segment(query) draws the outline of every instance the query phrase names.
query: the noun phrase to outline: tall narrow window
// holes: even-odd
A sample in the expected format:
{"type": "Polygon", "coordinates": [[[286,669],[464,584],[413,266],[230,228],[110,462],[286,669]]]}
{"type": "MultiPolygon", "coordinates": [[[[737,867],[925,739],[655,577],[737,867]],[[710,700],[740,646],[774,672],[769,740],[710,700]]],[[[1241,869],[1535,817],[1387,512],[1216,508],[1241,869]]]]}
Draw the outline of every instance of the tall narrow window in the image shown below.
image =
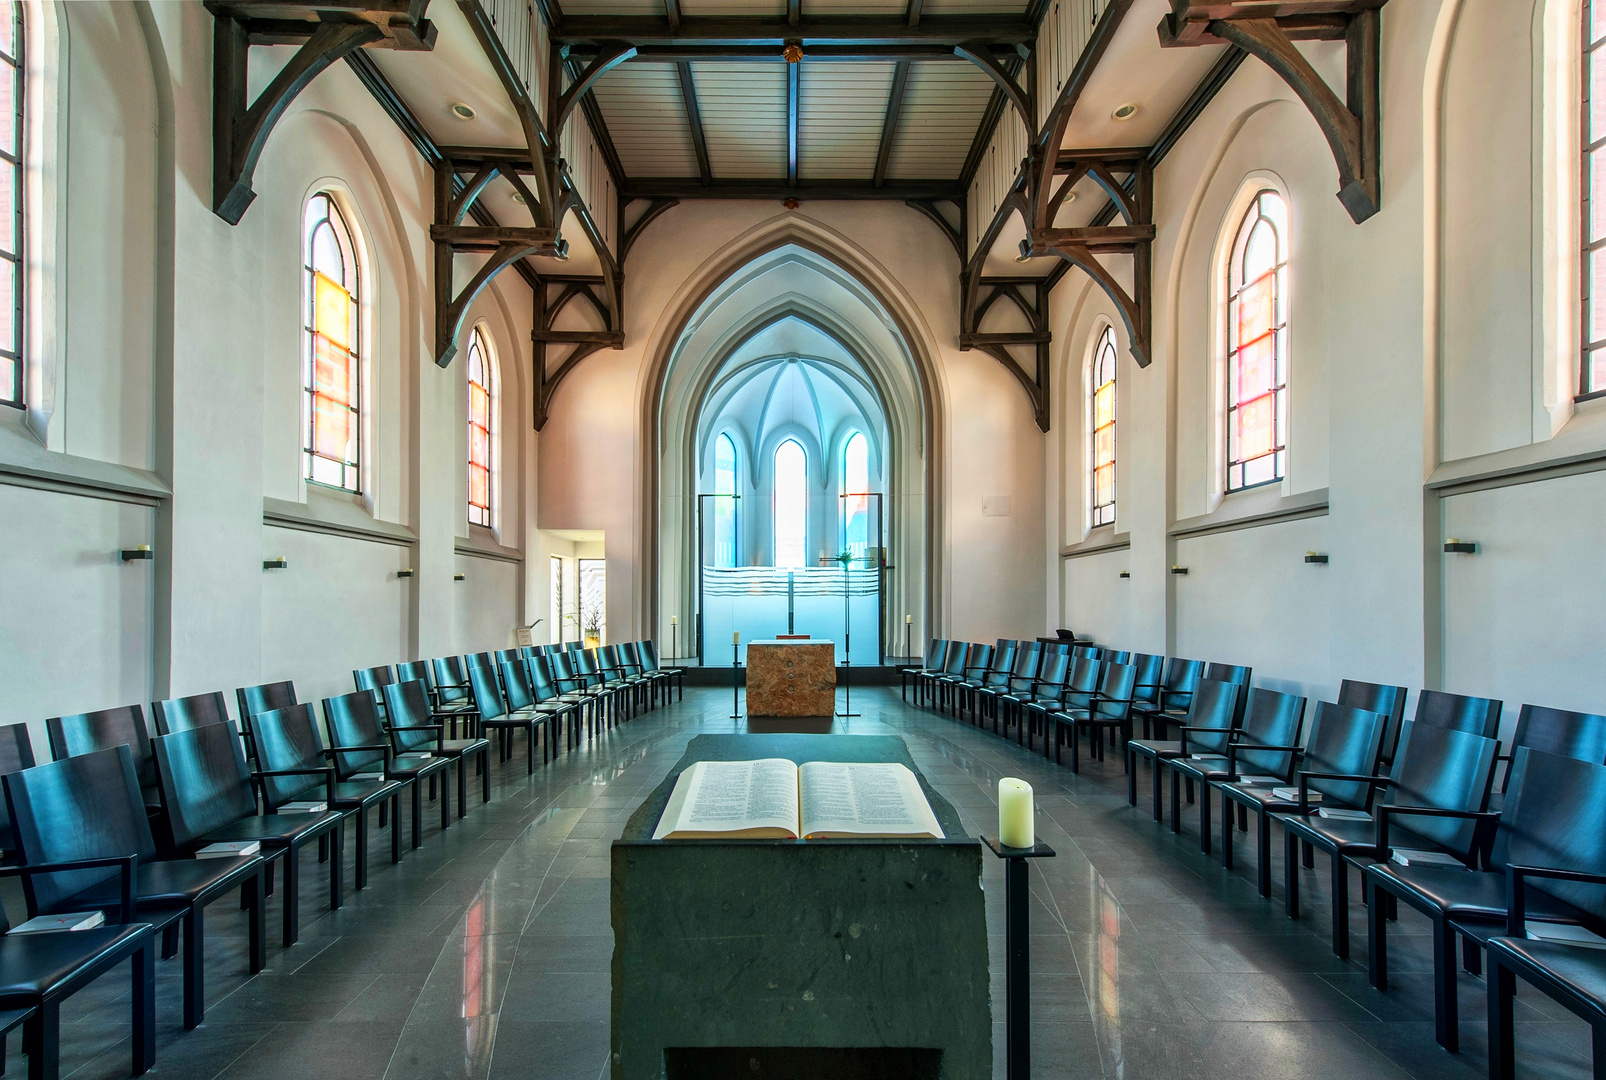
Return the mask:
{"type": "Polygon", "coordinates": [[[492,523],[491,503],[494,487],[494,473],[492,436],[495,412],[494,378],[481,331],[476,327],[471,336],[468,352],[468,485],[469,521],[489,528],[492,523]]]}
{"type": "Polygon", "coordinates": [[[303,386],[304,477],[312,482],[358,491],[361,397],[360,364],[360,272],[350,231],[329,193],[319,193],[309,200],[304,215],[305,327],[303,386]]]}
{"type": "Polygon", "coordinates": [[[1582,136],[1584,151],[1583,205],[1582,332],[1583,347],[1579,389],[1583,395],[1606,390],[1606,0],[1585,0],[1582,5],[1584,24],[1582,136]]]}
{"type": "Polygon", "coordinates": [[[549,556],[549,629],[551,643],[558,644],[563,641],[563,561],[561,556],[549,556]]]}
{"type": "Polygon", "coordinates": [[[22,153],[24,134],[24,42],[23,3],[6,0],[0,3],[0,403],[21,407],[24,399],[23,328],[23,176],[22,153]]]}
{"type": "Polygon", "coordinates": [[[807,537],[806,532],[808,498],[806,452],[795,439],[786,439],[776,449],[774,455],[774,565],[778,567],[803,567],[806,562],[807,537]]]}
{"type": "Polygon", "coordinates": [[[843,547],[856,561],[865,558],[869,537],[869,464],[868,441],[863,432],[856,432],[845,442],[842,457],[843,547]]]}
{"type": "Polygon", "coordinates": [[[714,442],[714,493],[722,497],[713,500],[715,536],[715,566],[721,568],[736,567],[737,525],[737,459],[734,441],[728,434],[721,434],[714,442]]]}
{"type": "Polygon", "coordinates": [[[1227,488],[1228,492],[1278,480],[1285,476],[1287,423],[1286,392],[1288,339],[1287,292],[1287,207],[1281,195],[1267,189],[1255,197],[1238,228],[1228,272],[1227,338],[1227,488]]]}
{"type": "Polygon", "coordinates": [[[1091,378],[1090,441],[1091,525],[1095,527],[1113,523],[1115,518],[1115,441],[1117,353],[1113,327],[1106,327],[1101,336],[1094,355],[1091,378]]]}

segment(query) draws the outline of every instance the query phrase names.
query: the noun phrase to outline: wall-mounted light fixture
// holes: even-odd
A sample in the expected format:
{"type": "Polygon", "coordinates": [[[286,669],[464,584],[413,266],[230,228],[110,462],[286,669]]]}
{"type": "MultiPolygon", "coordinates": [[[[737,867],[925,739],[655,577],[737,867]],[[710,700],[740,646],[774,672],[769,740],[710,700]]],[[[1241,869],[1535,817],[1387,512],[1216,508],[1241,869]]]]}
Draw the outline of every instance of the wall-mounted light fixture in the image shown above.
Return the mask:
{"type": "Polygon", "coordinates": [[[397,578],[412,578],[415,574],[414,568],[405,568],[397,571],[397,578]]]}
{"type": "Polygon", "coordinates": [[[126,562],[133,561],[152,560],[154,556],[151,546],[147,544],[142,544],[134,548],[121,550],[120,555],[122,561],[126,562]]]}
{"type": "Polygon", "coordinates": [[[1131,576],[1130,571],[1122,571],[1117,575],[1121,579],[1130,579],[1131,576]]]}
{"type": "Polygon", "coordinates": [[[1304,562],[1308,564],[1328,564],[1329,558],[1328,553],[1320,553],[1312,551],[1305,552],[1304,562]]]}
{"type": "Polygon", "coordinates": [[[1476,542],[1464,541],[1454,538],[1447,538],[1443,545],[1443,552],[1448,553],[1472,554],[1477,552],[1478,546],[1476,542]]]}
{"type": "Polygon", "coordinates": [[[288,567],[288,560],[283,556],[277,556],[273,558],[264,560],[263,567],[265,570],[284,569],[288,567]]]}
{"type": "Polygon", "coordinates": [[[462,573],[455,573],[453,576],[453,580],[459,582],[466,580],[466,575],[462,573]]]}
{"type": "Polygon", "coordinates": [[[1189,572],[1188,567],[1177,565],[1170,566],[1170,572],[1172,575],[1185,576],[1189,572]]]}

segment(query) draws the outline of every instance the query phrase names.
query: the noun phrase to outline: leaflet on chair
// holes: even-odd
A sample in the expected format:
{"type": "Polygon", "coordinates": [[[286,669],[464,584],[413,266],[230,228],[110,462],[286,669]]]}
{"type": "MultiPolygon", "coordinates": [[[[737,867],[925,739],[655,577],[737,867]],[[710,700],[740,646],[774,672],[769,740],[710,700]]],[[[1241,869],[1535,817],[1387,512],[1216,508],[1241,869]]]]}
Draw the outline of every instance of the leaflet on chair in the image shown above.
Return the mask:
{"type": "Polygon", "coordinates": [[[91,929],[102,926],[106,922],[104,912],[100,911],[71,913],[38,916],[10,929],[9,934],[31,933],[53,931],[75,931],[91,929]]]}
{"type": "Polygon", "coordinates": [[[1321,818],[1334,820],[1371,821],[1373,817],[1370,813],[1358,810],[1341,808],[1320,808],[1317,813],[1321,818]]]}
{"type": "MultiPolygon", "coordinates": [[[[1272,795],[1279,799],[1297,803],[1299,799],[1299,788],[1295,786],[1281,786],[1273,788],[1272,795]]],[[[1319,804],[1322,800],[1321,792],[1307,791],[1307,805],[1319,804]]]]}
{"type": "Polygon", "coordinates": [[[194,854],[197,859],[211,858],[226,858],[259,854],[261,847],[260,841],[234,841],[214,843],[200,849],[194,854]]]}

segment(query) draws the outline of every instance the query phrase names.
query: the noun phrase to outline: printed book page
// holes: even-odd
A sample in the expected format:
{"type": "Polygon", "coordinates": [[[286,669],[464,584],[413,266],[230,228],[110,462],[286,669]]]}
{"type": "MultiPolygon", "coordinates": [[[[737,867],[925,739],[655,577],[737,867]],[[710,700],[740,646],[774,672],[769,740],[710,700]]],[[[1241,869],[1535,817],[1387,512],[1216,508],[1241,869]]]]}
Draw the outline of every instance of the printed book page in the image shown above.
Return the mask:
{"type": "Polygon", "coordinates": [[[799,836],[799,815],[798,768],[788,759],[765,759],[741,762],[699,761],[682,772],[652,838],[657,839],[747,838],[762,839],[792,839],[799,836]]]}
{"type": "Polygon", "coordinates": [[[900,763],[860,763],[808,762],[799,767],[802,835],[807,838],[858,837],[924,837],[940,839],[945,836],[913,772],[900,763]]]}

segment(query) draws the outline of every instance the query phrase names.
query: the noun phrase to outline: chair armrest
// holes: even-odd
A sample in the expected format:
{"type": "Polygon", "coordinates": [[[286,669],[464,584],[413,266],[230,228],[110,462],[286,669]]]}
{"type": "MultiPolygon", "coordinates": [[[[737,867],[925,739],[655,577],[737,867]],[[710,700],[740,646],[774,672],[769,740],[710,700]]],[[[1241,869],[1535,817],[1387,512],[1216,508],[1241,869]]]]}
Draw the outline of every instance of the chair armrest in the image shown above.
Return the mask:
{"type": "MultiPolygon", "coordinates": [[[[390,733],[418,731],[434,732],[437,753],[443,749],[444,735],[444,725],[413,725],[411,726],[393,726],[388,729],[390,733]]],[[[398,749],[397,754],[406,752],[398,749]]]]}
{"type": "Polygon", "coordinates": [[[1376,816],[1377,836],[1376,842],[1379,850],[1387,853],[1390,849],[1388,835],[1390,818],[1394,816],[1415,816],[1441,818],[1458,818],[1474,821],[1476,825],[1473,851],[1475,862],[1482,861],[1486,864],[1485,847],[1483,841],[1486,836],[1491,842],[1493,829],[1501,815],[1497,812],[1462,811],[1445,808],[1403,805],[1380,805],[1376,816]]]}
{"type": "Polygon", "coordinates": [[[1206,732],[1212,732],[1230,737],[1231,728],[1225,729],[1216,727],[1183,725],[1179,727],[1179,738],[1181,745],[1181,749],[1185,754],[1187,750],[1187,737],[1189,733],[1206,732]]]}
{"type": "Polygon", "coordinates": [[[1373,787],[1385,787],[1392,786],[1394,782],[1389,778],[1357,774],[1330,774],[1301,772],[1299,779],[1299,814],[1309,815],[1312,811],[1308,804],[1308,780],[1337,780],[1367,784],[1373,787]]]}
{"type": "Polygon", "coordinates": [[[331,757],[338,754],[368,751],[377,751],[383,753],[384,769],[388,777],[390,769],[393,750],[389,742],[380,744],[362,744],[329,748],[324,751],[325,755],[331,757]]]}
{"type": "Polygon", "coordinates": [[[124,856],[108,856],[41,864],[0,868],[0,877],[29,876],[36,874],[86,869],[115,865],[120,867],[120,890],[119,923],[125,925],[132,923],[135,915],[134,880],[139,858],[137,853],[124,856]]]}
{"type": "Polygon", "coordinates": [[[276,770],[258,770],[251,773],[252,778],[258,785],[262,792],[264,808],[267,803],[266,787],[264,782],[266,778],[275,777],[304,775],[323,776],[326,786],[326,801],[333,801],[333,788],[336,780],[334,767],[276,770]]]}
{"type": "Polygon", "coordinates": [[[1510,864],[1506,867],[1507,890],[1507,936],[1522,938],[1525,934],[1525,894],[1526,878],[1539,877],[1590,884],[1606,884],[1606,875],[1577,871],[1510,864]]]}
{"type": "Polygon", "coordinates": [[[1237,751],[1242,750],[1257,750],[1279,752],[1288,752],[1297,755],[1302,749],[1301,747],[1280,745],[1243,743],[1229,742],[1227,749],[1228,766],[1229,772],[1228,782],[1235,782],[1238,778],[1237,763],[1237,751]]]}

